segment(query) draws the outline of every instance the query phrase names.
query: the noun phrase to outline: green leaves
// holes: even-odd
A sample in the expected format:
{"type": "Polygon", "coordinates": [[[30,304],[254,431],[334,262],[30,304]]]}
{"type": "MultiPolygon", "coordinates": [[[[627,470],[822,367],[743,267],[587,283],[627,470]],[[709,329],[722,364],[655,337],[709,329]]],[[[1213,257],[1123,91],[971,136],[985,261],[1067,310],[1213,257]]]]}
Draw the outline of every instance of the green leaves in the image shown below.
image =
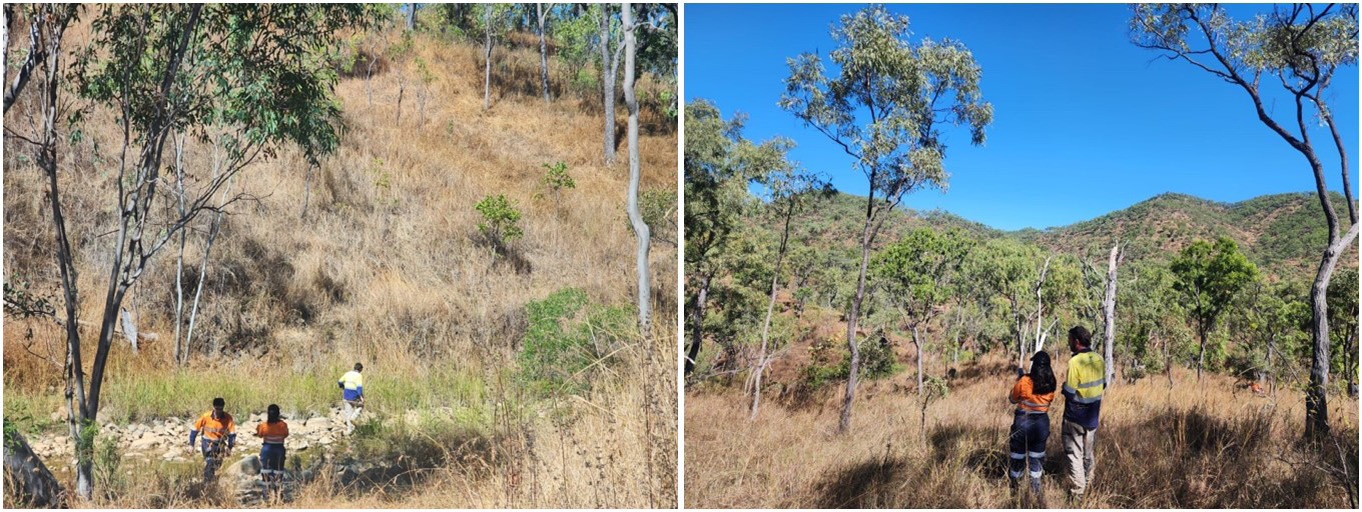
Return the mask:
{"type": "Polygon", "coordinates": [[[984,128],[992,121],[992,105],[983,101],[979,86],[982,73],[967,47],[957,41],[925,39],[916,46],[909,43],[909,17],[893,14],[882,6],[874,6],[841,17],[840,24],[832,28],[832,36],[840,45],[831,53],[831,60],[837,67],[834,78],[829,76],[819,55],[806,53],[787,61],[790,69],[780,106],[840,145],[870,180],[871,190],[894,203],[901,194],[921,186],[946,187],[948,176],[943,163],[945,150],[940,125],[968,126],[973,145],[985,142],[984,128]]]}
{"type": "Polygon", "coordinates": [[[575,182],[567,172],[568,167],[566,163],[560,161],[553,164],[545,163],[541,165],[546,168],[546,172],[542,180],[552,191],[556,193],[565,188],[570,189],[575,188],[575,182]]]}
{"type": "Polygon", "coordinates": [[[506,243],[521,237],[523,233],[518,223],[522,213],[503,195],[499,194],[495,196],[486,196],[475,205],[475,209],[483,215],[483,221],[478,224],[479,231],[493,244],[498,247],[504,247],[506,243]]]}
{"type": "Polygon", "coordinates": [[[874,256],[873,261],[874,276],[889,296],[888,300],[898,305],[913,318],[909,321],[921,321],[932,315],[936,306],[941,305],[956,294],[954,284],[967,254],[975,244],[956,229],[940,233],[930,228],[920,228],[909,233],[874,256]]]}
{"type": "Polygon", "coordinates": [[[157,5],[104,5],[92,22],[93,41],[77,55],[71,78],[80,96],[113,109],[126,109],[134,136],[139,143],[166,129],[188,130],[205,139],[208,125],[222,126],[238,146],[254,145],[270,155],[280,143],[298,144],[311,161],[336,149],[339,107],[330,94],[337,78],[324,57],[337,32],[350,28],[366,28],[373,20],[373,8],[362,5],[259,4],[157,5]]]}
{"type": "Polygon", "coordinates": [[[1228,237],[1221,237],[1213,244],[1204,240],[1198,240],[1185,247],[1170,264],[1170,269],[1176,277],[1173,287],[1179,292],[1189,311],[1201,325],[1204,331],[1211,331],[1219,315],[1243,287],[1257,278],[1257,268],[1239,251],[1236,243],[1228,237]]]}

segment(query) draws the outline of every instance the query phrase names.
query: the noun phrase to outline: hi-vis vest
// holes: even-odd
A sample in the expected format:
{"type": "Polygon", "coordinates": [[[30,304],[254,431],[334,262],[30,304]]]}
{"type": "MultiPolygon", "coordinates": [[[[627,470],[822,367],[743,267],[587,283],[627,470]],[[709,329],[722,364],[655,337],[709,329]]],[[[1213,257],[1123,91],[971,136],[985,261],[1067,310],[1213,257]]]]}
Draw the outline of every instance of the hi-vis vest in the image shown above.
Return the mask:
{"type": "Polygon", "coordinates": [[[1105,367],[1103,358],[1094,352],[1088,351],[1077,354],[1070,359],[1068,368],[1066,381],[1063,388],[1070,401],[1082,404],[1091,404],[1101,401],[1105,386],[1105,367]]]}
{"type": "Polygon", "coordinates": [[[1086,351],[1075,355],[1069,361],[1066,378],[1062,390],[1066,400],[1063,418],[1086,429],[1098,428],[1100,411],[1105,384],[1105,366],[1103,358],[1093,351],[1086,351]]]}
{"type": "Polygon", "coordinates": [[[263,422],[258,425],[256,432],[258,436],[262,437],[265,443],[278,444],[283,444],[286,438],[289,434],[289,430],[286,422],[281,420],[275,423],[263,422]]]}
{"type": "Polygon", "coordinates": [[[201,432],[203,437],[210,440],[216,440],[221,439],[224,435],[234,433],[235,426],[231,415],[224,412],[221,419],[213,419],[213,412],[209,411],[200,417],[194,425],[193,430],[201,432]]]}
{"type": "Polygon", "coordinates": [[[342,396],[346,400],[358,400],[362,395],[363,378],[360,372],[354,371],[349,371],[343,375],[338,382],[344,391],[342,396]]]}
{"type": "Polygon", "coordinates": [[[1014,386],[1009,397],[1010,401],[1018,405],[1016,412],[1020,414],[1047,414],[1050,404],[1054,398],[1054,391],[1038,395],[1034,393],[1034,383],[1030,376],[1022,376],[1014,386]]]}

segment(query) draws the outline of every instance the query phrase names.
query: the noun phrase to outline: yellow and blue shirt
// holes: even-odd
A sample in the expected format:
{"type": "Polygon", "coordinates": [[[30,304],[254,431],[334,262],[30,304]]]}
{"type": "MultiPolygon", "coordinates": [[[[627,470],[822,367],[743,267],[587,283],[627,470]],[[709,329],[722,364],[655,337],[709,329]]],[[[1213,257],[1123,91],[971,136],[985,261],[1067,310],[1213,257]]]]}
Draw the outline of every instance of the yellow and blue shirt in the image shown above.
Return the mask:
{"type": "Polygon", "coordinates": [[[1075,355],[1069,360],[1066,379],[1061,389],[1065,400],[1064,420],[1074,422],[1087,429],[1097,429],[1102,396],[1105,388],[1105,362],[1101,356],[1090,350],[1085,350],[1075,355]]]}
{"type": "Polygon", "coordinates": [[[338,386],[343,390],[343,399],[352,401],[361,399],[363,396],[363,378],[360,372],[356,371],[349,371],[343,375],[338,382],[338,386]]]}

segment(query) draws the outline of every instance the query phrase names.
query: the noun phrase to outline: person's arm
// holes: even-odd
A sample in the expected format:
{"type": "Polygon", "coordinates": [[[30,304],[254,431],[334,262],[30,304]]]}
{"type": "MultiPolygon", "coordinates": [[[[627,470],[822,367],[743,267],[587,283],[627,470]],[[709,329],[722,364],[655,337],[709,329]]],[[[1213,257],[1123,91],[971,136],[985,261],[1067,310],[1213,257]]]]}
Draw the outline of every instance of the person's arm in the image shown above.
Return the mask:
{"type": "Polygon", "coordinates": [[[202,427],[204,421],[201,416],[194,424],[191,428],[190,432],[189,441],[190,447],[193,448],[196,439],[199,431],[202,427]]]}
{"type": "Polygon", "coordinates": [[[234,419],[229,418],[226,425],[227,433],[227,449],[230,450],[234,447],[236,437],[234,419]]]}
{"type": "Polygon", "coordinates": [[[1009,395],[1009,401],[1014,404],[1022,400],[1029,391],[1028,387],[1029,380],[1024,378],[1019,378],[1014,385],[1009,395]]]}

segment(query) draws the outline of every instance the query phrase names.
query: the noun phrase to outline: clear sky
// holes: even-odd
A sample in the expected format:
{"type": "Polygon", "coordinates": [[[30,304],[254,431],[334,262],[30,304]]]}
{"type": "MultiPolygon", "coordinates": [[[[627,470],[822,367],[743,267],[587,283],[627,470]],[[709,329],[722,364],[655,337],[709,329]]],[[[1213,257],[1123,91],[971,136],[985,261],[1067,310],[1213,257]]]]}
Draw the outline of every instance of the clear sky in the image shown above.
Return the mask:
{"type": "MultiPolygon", "coordinates": [[[[1186,63],[1165,60],[1128,42],[1128,5],[998,4],[965,5],[897,4],[888,9],[910,16],[914,43],[921,37],[958,39],[970,48],[983,71],[981,90],[996,112],[983,147],[972,146],[964,129],[948,129],[946,167],[951,174],[948,191],[920,190],[905,197],[904,206],[916,209],[940,208],[1000,229],[1041,228],[1071,224],[1126,207],[1164,192],[1185,193],[1219,201],[1237,201],[1265,194],[1314,190],[1313,176],[1304,158],[1258,120],[1246,92],[1186,63]]],[[[786,58],[816,50],[825,58],[835,46],[828,26],[860,5],[724,5],[688,4],[685,8],[685,93],[687,100],[705,98],[714,101],[726,117],[739,110],[751,115],[744,135],[756,141],[783,134],[799,143],[791,156],[809,169],[830,175],[839,191],[865,195],[867,180],[836,145],[777,106],[788,71],[786,58]]],[[[1358,185],[1358,68],[1340,68],[1328,93],[1348,151],[1354,191],[1358,185]]],[[[1332,190],[1342,192],[1337,152],[1326,128],[1311,132],[1332,190]]],[[[1266,103],[1279,120],[1294,121],[1294,106],[1275,79],[1263,79],[1266,103]]],[[[1238,18],[1271,9],[1271,5],[1231,6],[1230,13],[1238,18]]]]}

